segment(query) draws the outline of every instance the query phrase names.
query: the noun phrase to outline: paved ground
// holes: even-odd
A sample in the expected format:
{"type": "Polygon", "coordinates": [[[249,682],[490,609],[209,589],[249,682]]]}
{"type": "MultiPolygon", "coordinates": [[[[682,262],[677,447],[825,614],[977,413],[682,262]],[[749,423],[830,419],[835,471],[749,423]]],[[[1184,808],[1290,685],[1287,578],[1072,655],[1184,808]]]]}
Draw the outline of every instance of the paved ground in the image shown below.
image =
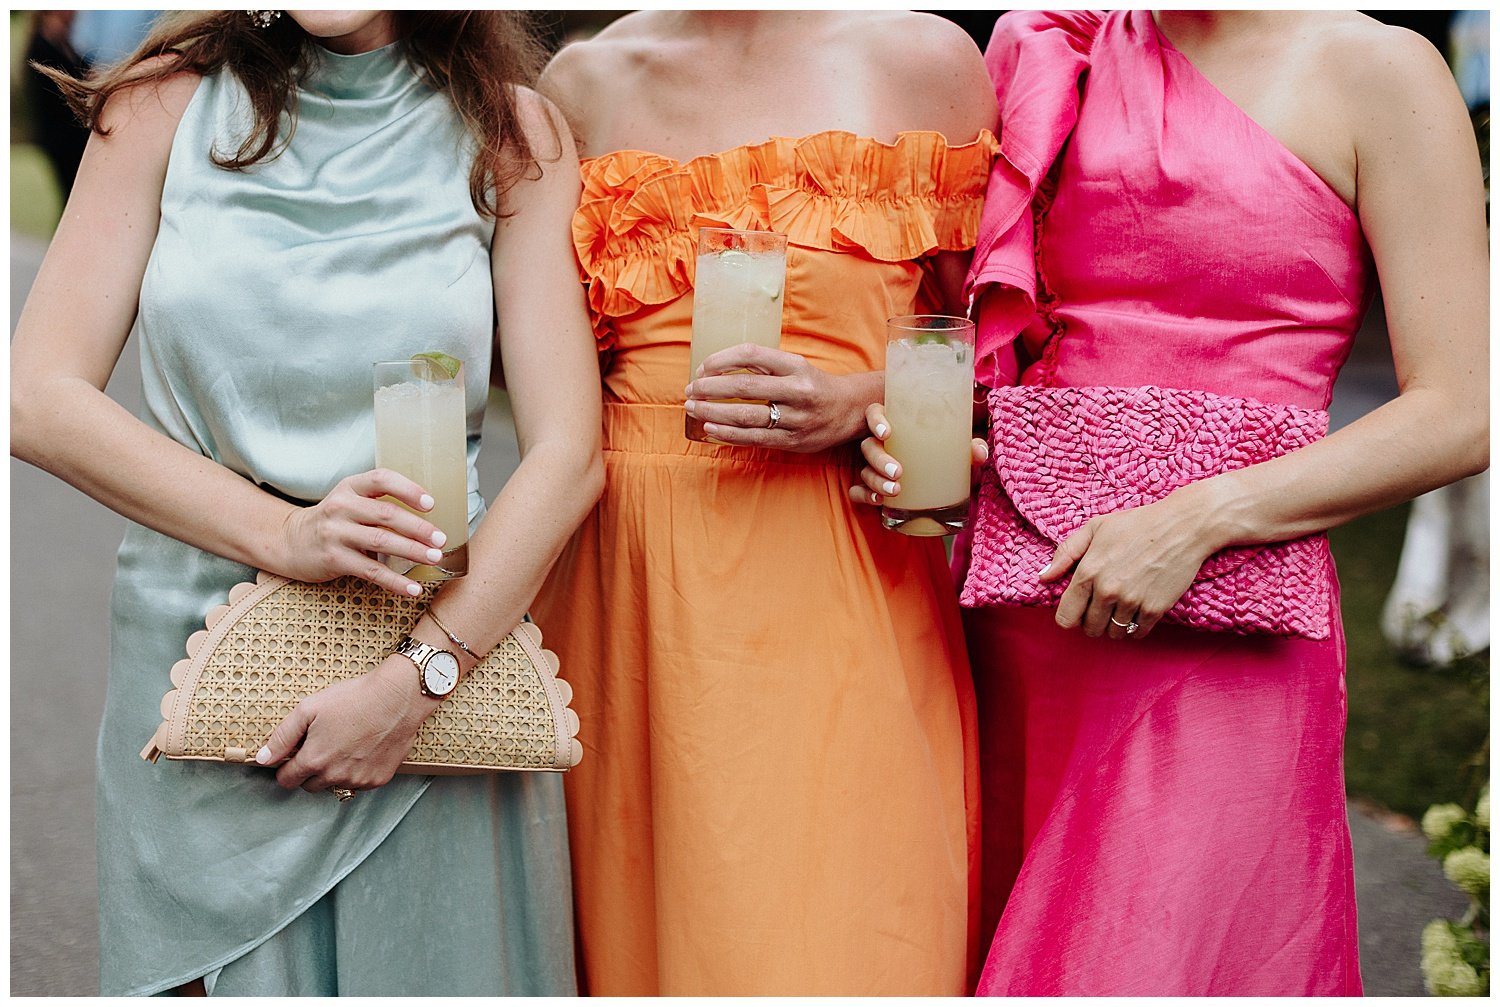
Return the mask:
{"type": "MultiPolygon", "coordinates": [[[[12,469],[11,988],[12,995],[91,995],[97,991],[97,889],[94,863],[93,752],[103,698],[108,649],[108,603],[115,552],[125,521],[52,477],[13,460],[12,469]]],[[[1465,901],[1423,854],[1423,841],[1409,830],[1351,807],[1364,977],[1370,995],[1419,995],[1423,992],[1418,969],[1420,930],[1428,919],[1461,913],[1465,901]]],[[[1335,422],[1345,422],[1395,393],[1378,332],[1362,340],[1335,397],[1335,422]]],[[[486,465],[481,474],[486,496],[491,499],[517,458],[504,410],[493,410],[486,436],[486,465]]],[[[13,234],[11,246],[12,329],[42,253],[39,244],[13,234]]],[[[108,391],[134,412],[140,395],[137,352],[133,342],[126,350],[108,391]]]]}

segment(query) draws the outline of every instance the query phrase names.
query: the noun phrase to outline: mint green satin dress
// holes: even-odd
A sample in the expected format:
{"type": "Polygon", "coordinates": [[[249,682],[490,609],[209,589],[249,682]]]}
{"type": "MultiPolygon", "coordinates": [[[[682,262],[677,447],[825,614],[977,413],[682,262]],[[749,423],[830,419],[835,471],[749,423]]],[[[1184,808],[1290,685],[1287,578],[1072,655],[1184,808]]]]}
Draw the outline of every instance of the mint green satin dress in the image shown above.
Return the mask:
{"type": "MultiPolygon", "coordinates": [[[[278,787],[267,769],[140,759],[187,638],[234,585],[255,571],[132,524],[121,546],[114,588],[111,667],[98,755],[98,824],[102,993],[155,994],[202,976],[213,995],[477,995],[574,993],[571,899],[561,781],[551,774],[432,778],[404,776],[350,801],[278,787]]],[[[146,424],[278,496],[303,503],[319,500],[343,477],[374,467],[371,362],[438,349],[467,361],[471,523],[484,511],[475,471],[494,326],[489,247],[494,225],[472,208],[467,184],[473,149],[448,99],[422,84],[397,45],[356,57],[325,54],[300,90],[291,144],[275,159],[237,173],[213,166],[210,149],[235,150],[250,120],[247,95],[228,71],[203,78],[177,130],[165,179],[159,234],[143,279],[138,316],[146,424]]]]}

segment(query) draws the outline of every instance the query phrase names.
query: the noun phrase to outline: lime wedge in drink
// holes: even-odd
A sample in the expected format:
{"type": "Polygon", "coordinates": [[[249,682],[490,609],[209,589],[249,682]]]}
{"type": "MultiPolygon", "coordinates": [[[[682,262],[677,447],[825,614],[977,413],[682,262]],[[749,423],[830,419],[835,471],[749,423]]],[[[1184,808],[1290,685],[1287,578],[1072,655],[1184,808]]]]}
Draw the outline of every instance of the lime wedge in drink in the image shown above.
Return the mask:
{"type": "Polygon", "coordinates": [[[449,379],[456,377],[462,365],[460,360],[442,352],[432,351],[412,355],[413,373],[418,376],[427,376],[431,381],[445,377],[449,379]]]}

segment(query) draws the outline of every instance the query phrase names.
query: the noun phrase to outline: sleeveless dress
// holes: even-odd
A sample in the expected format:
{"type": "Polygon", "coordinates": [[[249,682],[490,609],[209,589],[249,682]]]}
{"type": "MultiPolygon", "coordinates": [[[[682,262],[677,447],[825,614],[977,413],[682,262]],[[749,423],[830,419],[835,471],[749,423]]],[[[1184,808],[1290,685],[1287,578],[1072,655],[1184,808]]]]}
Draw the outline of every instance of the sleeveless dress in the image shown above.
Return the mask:
{"type": "MultiPolygon", "coordinates": [[[[1360,993],[1354,895],[1342,769],[1345,650],[1334,590],[1331,638],[1321,641],[1198,631],[1162,624],[1142,641],[1095,639],[1056,627],[1052,608],[965,610],[980,707],[985,850],[985,927],[998,925],[978,991],[994,995],[1352,995],[1360,993]]],[[[1149,13],[1025,12],[1002,16],[986,54],[1000,100],[1004,140],[991,182],[971,279],[983,297],[980,339],[989,383],[1012,380],[1011,341],[1020,330],[1021,383],[1035,382],[1044,340],[1057,337],[1056,385],[1166,386],[1323,409],[1370,299],[1374,268],[1356,215],[1320,177],[1219,92],[1159,34],[1149,13]]]]}
{"type": "Polygon", "coordinates": [[[923,256],[971,247],[995,140],[986,132],[969,144],[951,147],[935,132],[904,133],[892,145],[838,131],[795,138],[781,138],[683,162],[640,151],[618,151],[587,161],[574,235],[603,355],[605,493],[554,569],[533,610],[577,691],[586,759],[566,780],[583,985],[595,995],[963,994],[977,969],[970,885],[977,877],[973,698],[956,601],[941,542],[887,532],[872,508],[852,506],[846,494],[858,470],[856,444],[811,454],[690,442],[683,436],[697,227],[773,230],[789,236],[782,347],[835,374],[883,369],[885,318],[932,306],[923,256]]]}
{"type": "MultiPolygon", "coordinates": [[[[278,786],[266,768],[140,759],[187,638],[235,584],[255,571],[132,523],[121,546],[113,594],[112,657],[97,763],[102,991],[111,995],[159,993],[200,976],[215,995],[573,993],[572,931],[562,783],[548,775],[436,778],[404,776],[348,802],[278,786]]],[[[397,45],[352,57],[319,52],[316,69],[300,87],[295,133],[281,156],[240,173],[214,167],[210,149],[234,150],[249,121],[249,97],[228,70],[202,79],[177,129],[165,178],[159,233],[144,276],[139,307],[144,423],[275,494],[299,502],[317,501],[343,477],[374,467],[372,363],[435,348],[467,361],[470,522],[484,512],[475,470],[491,350],[493,299],[489,249],[494,224],[474,211],[467,188],[472,147],[450,101],[421,82],[397,45]]]]}

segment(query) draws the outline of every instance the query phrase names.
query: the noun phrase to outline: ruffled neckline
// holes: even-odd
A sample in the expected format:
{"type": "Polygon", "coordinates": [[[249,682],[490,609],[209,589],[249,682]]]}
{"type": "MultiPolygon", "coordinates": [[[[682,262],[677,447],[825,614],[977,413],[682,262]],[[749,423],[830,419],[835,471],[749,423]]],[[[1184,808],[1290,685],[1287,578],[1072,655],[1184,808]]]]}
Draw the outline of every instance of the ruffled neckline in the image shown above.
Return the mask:
{"type": "Polygon", "coordinates": [[[791,246],[861,255],[882,262],[909,261],[938,251],[970,249],[977,235],[983,194],[998,142],[987,129],[966,144],[950,145],[942,134],[930,131],[902,132],[892,143],[832,129],[800,137],[777,137],[682,161],[644,150],[621,149],[582,161],[583,197],[573,222],[574,243],[596,318],[618,317],[677,298],[692,288],[697,228],[706,226],[775,231],[787,235],[791,246]]]}

